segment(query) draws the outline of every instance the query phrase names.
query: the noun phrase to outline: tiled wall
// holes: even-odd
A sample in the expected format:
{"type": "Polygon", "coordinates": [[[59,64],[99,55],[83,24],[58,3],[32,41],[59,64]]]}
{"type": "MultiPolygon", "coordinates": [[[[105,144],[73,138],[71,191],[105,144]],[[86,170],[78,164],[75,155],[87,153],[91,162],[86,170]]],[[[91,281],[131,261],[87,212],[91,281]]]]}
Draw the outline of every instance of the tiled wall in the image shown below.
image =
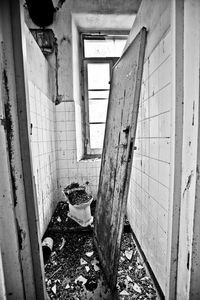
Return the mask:
{"type": "Polygon", "coordinates": [[[163,290],[165,285],[168,224],[169,191],[170,187],[170,167],[171,111],[171,32],[169,31],[161,40],[146,61],[144,67],[137,127],[135,146],[138,147],[134,152],[130,187],[127,210],[128,217],[134,232],[163,290]]]}
{"type": "Polygon", "coordinates": [[[76,132],[75,121],[75,105],[74,101],[66,101],[68,102],[63,102],[56,106],[56,144],[57,164],[57,168],[58,184],[61,189],[67,185],[73,182],[78,182],[82,184],[89,182],[88,191],[96,198],[98,184],[100,165],[100,159],[78,160],[77,157],[76,132]]]}
{"type": "Polygon", "coordinates": [[[53,97],[52,79],[53,73],[48,63],[27,27],[26,30],[26,37],[28,56],[28,60],[27,69],[28,73],[30,113],[30,121],[32,128],[31,143],[33,162],[33,170],[35,179],[39,212],[39,218],[41,230],[41,234],[43,234],[50,220],[57,202],[63,199],[62,190],[65,186],[73,182],[78,182],[82,184],[89,182],[87,189],[96,199],[100,166],[100,160],[80,160],[80,155],[76,143],[78,130],[79,120],[77,119],[75,125],[75,105],[74,101],[65,101],[56,106],[52,101],[53,97]]]}
{"type": "Polygon", "coordinates": [[[29,80],[29,92],[30,114],[30,120],[32,129],[31,140],[32,155],[33,167],[33,171],[36,187],[38,205],[39,213],[39,221],[40,225],[41,233],[43,233],[51,217],[52,212],[55,205],[54,203],[55,201],[57,184],[56,163],[55,140],[54,124],[55,114],[54,116],[55,106],[52,102],[34,83],[29,80]]]}
{"type": "Polygon", "coordinates": [[[29,102],[30,132],[30,136],[32,155],[33,172],[36,188],[38,207],[40,231],[42,236],[46,229],[51,218],[57,202],[57,185],[56,162],[55,139],[55,104],[51,101],[53,100],[52,71],[48,63],[27,27],[25,27],[26,37],[26,45],[28,54],[27,57],[27,69],[29,102]]]}

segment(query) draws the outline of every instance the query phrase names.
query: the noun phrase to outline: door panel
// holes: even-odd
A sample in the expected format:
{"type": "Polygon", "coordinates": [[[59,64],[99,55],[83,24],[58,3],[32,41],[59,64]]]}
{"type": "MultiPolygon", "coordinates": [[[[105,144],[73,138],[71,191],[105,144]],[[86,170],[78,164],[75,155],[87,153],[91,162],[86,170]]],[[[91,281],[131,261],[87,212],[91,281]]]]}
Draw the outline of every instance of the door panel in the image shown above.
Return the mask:
{"type": "Polygon", "coordinates": [[[118,263],[120,250],[121,236],[123,228],[123,222],[126,206],[132,160],[137,120],[141,83],[144,57],[146,37],[146,29],[142,28],[140,32],[124,53],[113,69],[109,100],[106,126],[100,176],[96,210],[94,236],[95,234],[95,243],[101,262],[104,271],[111,288],[115,288],[116,284],[118,263]]]}

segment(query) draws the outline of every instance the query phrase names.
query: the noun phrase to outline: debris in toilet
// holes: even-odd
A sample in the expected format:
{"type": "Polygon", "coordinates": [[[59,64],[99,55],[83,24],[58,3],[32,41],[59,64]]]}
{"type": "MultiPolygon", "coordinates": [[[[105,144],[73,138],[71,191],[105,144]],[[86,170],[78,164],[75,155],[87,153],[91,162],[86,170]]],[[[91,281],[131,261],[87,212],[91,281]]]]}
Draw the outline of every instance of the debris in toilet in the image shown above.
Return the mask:
{"type": "Polygon", "coordinates": [[[64,193],[68,199],[69,203],[72,205],[79,205],[87,202],[91,200],[92,198],[92,196],[87,193],[85,189],[85,186],[80,186],[79,183],[71,183],[71,184],[65,187],[63,191],[64,191],[64,193]]]}

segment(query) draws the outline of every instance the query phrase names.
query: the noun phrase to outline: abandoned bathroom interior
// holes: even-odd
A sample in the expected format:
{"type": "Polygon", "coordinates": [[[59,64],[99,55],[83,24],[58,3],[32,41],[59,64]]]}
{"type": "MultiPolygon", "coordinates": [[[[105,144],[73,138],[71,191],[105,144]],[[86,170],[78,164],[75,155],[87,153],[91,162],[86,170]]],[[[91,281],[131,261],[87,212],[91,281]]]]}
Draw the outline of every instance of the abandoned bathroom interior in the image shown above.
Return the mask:
{"type": "MultiPolygon", "coordinates": [[[[119,116],[127,114],[126,104],[120,106],[120,112],[109,103],[109,89],[116,77],[111,74],[130,69],[121,81],[121,88],[114,94],[117,99],[119,94],[126,99],[127,95],[123,89],[130,78],[134,80],[138,105],[133,95],[133,109],[138,106],[133,122],[122,131],[125,137],[130,127],[135,129],[133,143],[130,147],[131,157],[127,157],[129,169],[123,195],[115,193],[122,200],[122,205],[141,256],[147,261],[147,267],[165,299],[200,299],[200,189],[199,162],[200,156],[199,111],[200,79],[199,75],[200,59],[200,2],[196,0],[47,0],[40,1],[21,0],[1,0],[0,5],[0,220],[0,300],[47,299],[42,248],[42,239],[59,202],[63,200],[63,188],[75,182],[87,186],[87,190],[97,204],[96,226],[102,225],[109,237],[109,227],[101,221],[109,217],[115,223],[116,208],[111,206],[104,190],[105,186],[120,186],[121,170],[111,178],[104,169],[106,159],[113,155],[108,146],[111,139],[103,139],[105,127],[113,128],[111,137],[118,135],[119,116]],[[137,77],[131,68],[139,65],[141,78],[137,77]],[[145,42],[138,42],[138,36],[145,31],[145,42]],[[108,106],[107,122],[112,114],[115,121],[105,123],[108,106]],[[121,55],[121,60],[114,66],[121,55]]],[[[123,230],[120,220],[117,229],[112,232],[117,238],[123,230]]],[[[97,239],[97,244],[102,242],[100,236],[101,228],[94,229],[97,239]]],[[[115,147],[120,154],[124,145],[123,141],[115,147]]]]}

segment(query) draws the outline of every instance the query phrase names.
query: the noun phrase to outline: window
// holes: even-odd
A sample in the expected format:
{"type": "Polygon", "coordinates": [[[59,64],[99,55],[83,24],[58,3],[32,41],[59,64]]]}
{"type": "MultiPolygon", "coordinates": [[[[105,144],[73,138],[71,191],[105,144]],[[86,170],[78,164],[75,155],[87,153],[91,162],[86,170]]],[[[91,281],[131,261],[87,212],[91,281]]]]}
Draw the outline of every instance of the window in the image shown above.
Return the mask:
{"type": "Polygon", "coordinates": [[[85,155],[100,155],[102,151],[105,127],[108,101],[112,68],[121,55],[127,39],[127,35],[95,34],[82,34],[82,44],[83,56],[82,65],[83,87],[84,110],[85,134],[85,155]]]}

